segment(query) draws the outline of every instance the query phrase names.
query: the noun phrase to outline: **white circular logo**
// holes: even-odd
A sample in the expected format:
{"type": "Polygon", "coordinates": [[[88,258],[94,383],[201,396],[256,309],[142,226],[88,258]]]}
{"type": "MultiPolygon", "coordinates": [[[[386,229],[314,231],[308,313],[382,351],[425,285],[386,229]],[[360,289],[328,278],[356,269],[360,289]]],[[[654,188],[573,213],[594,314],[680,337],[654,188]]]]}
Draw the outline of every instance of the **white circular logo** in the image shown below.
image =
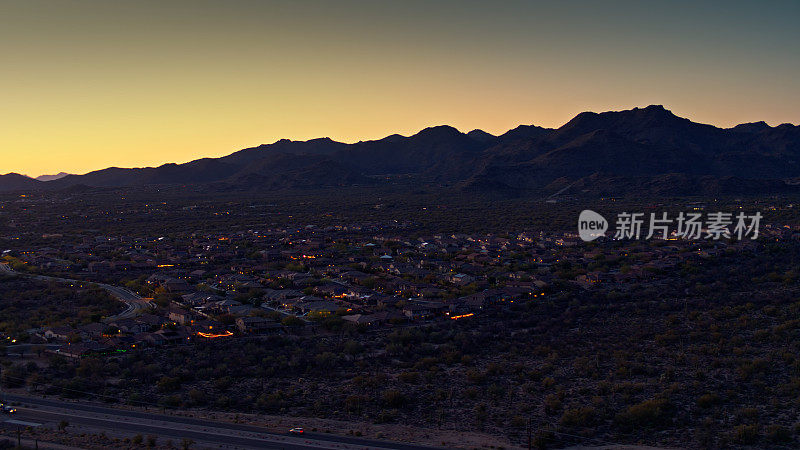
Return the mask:
{"type": "Polygon", "coordinates": [[[591,210],[584,210],[579,214],[578,227],[579,235],[582,240],[587,242],[592,241],[605,234],[608,228],[608,223],[605,218],[598,213],[591,210]]]}

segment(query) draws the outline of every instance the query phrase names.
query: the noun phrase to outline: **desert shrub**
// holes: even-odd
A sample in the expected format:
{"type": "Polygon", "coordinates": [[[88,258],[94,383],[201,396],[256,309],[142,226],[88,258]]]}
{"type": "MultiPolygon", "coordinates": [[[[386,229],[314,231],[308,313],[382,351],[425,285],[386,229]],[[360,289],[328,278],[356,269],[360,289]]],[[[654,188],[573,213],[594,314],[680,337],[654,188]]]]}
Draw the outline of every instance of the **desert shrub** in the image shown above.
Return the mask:
{"type": "Polygon", "coordinates": [[[405,383],[418,383],[420,378],[419,372],[411,371],[407,371],[409,372],[404,372],[400,373],[398,377],[401,382],[405,383]]]}
{"type": "Polygon", "coordinates": [[[481,373],[478,369],[470,369],[466,371],[467,380],[471,383],[476,384],[482,383],[486,378],[485,374],[481,373]]]}
{"type": "Polygon", "coordinates": [[[713,393],[707,393],[700,396],[697,400],[697,405],[702,408],[709,408],[715,405],[720,403],[721,399],[717,394],[713,393]]]}
{"type": "Polygon", "coordinates": [[[584,427],[589,426],[595,421],[596,412],[594,408],[590,406],[583,407],[566,409],[560,420],[561,425],[571,427],[584,427]]]}
{"type": "Polygon", "coordinates": [[[792,437],[792,434],[790,429],[784,426],[776,424],[773,424],[768,427],[766,431],[766,436],[769,441],[776,443],[783,443],[791,441],[792,437]]]}
{"type": "Polygon", "coordinates": [[[388,390],[383,392],[383,399],[387,406],[394,408],[398,408],[403,406],[407,401],[407,400],[403,393],[397,390],[388,390]]]}
{"type": "Polygon", "coordinates": [[[745,445],[754,444],[758,440],[759,436],[759,426],[755,424],[749,425],[740,425],[734,428],[731,433],[731,440],[736,443],[745,445]]]}
{"type": "Polygon", "coordinates": [[[557,411],[560,410],[562,405],[559,396],[555,394],[548,394],[544,400],[545,412],[548,414],[553,414],[557,411]]]}
{"type": "Polygon", "coordinates": [[[592,377],[596,375],[597,371],[597,365],[595,360],[591,358],[587,357],[580,357],[575,360],[573,364],[575,371],[579,376],[586,377],[592,377]]]}
{"type": "Polygon", "coordinates": [[[653,427],[658,425],[671,415],[672,406],[667,399],[661,398],[657,398],[644,401],[635,405],[630,406],[627,410],[618,414],[614,419],[618,424],[626,428],[637,427],[653,427]]]}

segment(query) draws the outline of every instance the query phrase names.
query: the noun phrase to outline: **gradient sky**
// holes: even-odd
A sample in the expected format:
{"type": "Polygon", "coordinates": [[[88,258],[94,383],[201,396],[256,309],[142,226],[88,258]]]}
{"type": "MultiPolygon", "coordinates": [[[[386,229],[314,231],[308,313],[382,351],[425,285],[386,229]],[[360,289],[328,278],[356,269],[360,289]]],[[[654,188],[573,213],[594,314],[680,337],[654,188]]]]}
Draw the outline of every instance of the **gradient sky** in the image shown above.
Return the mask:
{"type": "Polygon", "coordinates": [[[466,132],[477,127],[498,134],[523,123],[558,127],[582,110],[605,111],[659,103],[681,116],[723,127],[762,119],[773,125],[800,122],[800,1],[490,1],[244,1],[167,0],[149,1],[0,0],[0,174],[13,171],[34,176],[62,171],[81,173],[110,166],[147,166],[228,154],[238,149],[285,138],[302,139],[326,136],[346,142],[380,138],[392,133],[411,134],[424,127],[448,123],[466,132]]]}

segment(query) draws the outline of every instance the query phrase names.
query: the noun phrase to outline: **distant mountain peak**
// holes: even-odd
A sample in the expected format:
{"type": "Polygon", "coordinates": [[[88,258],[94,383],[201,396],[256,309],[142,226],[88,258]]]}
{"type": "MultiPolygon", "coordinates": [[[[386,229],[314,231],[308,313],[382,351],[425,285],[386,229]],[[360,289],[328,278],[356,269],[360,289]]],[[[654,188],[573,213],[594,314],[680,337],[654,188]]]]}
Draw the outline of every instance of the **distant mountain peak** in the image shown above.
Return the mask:
{"type": "Polygon", "coordinates": [[[554,130],[547,128],[545,128],[534,125],[520,125],[499,136],[500,139],[506,141],[511,141],[521,139],[539,138],[554,130]]]}
{"type": "Polygon", "coordinates": [[[570,134],[576,132],[588,132],[593,130],[605,128],[618,129],[622,128],[641,129],[664,127],[668,127],[674,124],[681,124],[692,123],[687,119],[678,117],[661,105],[650,105],[643,108],[638,107],[628,110],[601,112],[603,113],[581,112],[566,124],[556,131],[560,134],[570,134]]]}
{"type": "Polygon", "coordinates": [[[422,130],[412,137],[448,137],[458,135],[463,135],[460,131],[454,127],[447,125],[439,125],[437,126],[429,127],[422,130]]]}
{"type": "Polygon", "coordinates": [[[58,174],[52,175],[42,175],[38,177],[35,178],[36,180],[45,182],[57,180],[65,177],[69,175],[68,173],[64,172],[59,172],[58,174]]]}
{"type": "Polygon", "coordinates": [[[736,126],[730,129],[736,132],[755,133],[763,131],[771,128],[766,122],[762,121],[757,121],[759,122],[743,123],[736,126]]]}
{"type": "Polygon", "coordinates": [[[667,109],[662,105],[651,105],[639,110],[646,113],[647,115],[656,117],[660,117],[679,118],[673,112],[667,109]]]}
{"type": "Polygon", "coordinates": [[[475,129],[467,133],[467,136],[474,140],[482,143],[486,143],[491,142],[497,139],[497,137],[489,133],[479,129],[475,129]]]}
{"type": "Polygon", "coordinates": [[[400,134],[395,133],[385,137],[385,138],[381,139],[381,141],[388,142],[398,142],[407,139],[407,137],[400,134]]]}
{"type": "Polygon", "coordinates": [[[522,124],[524,125],[519,125],[515,128],[511,130],[510,129],[507,133],[518,131],[527,130],[548,130],[552,131],[552,129],[542,127],[535,125],[526,125],[522,124]]]}
{"type": "Polygon", "coordinates": [[[33,178],[14,172],[10,172],[5,174],[0,174],[0,176],[5,177],[19,179],[17,178],[31,179],[33,178]]]}
{"type": "MultiPolygon", "coordinates": [[[[667,110],[663,105],[657,104],[651,104],[642,109],[646,111],[661,112],[667,112],[671,113],[671,111],[667,110]]],[[[641,108],[634,108],[634,110],[640,109],[641,108]]]]}

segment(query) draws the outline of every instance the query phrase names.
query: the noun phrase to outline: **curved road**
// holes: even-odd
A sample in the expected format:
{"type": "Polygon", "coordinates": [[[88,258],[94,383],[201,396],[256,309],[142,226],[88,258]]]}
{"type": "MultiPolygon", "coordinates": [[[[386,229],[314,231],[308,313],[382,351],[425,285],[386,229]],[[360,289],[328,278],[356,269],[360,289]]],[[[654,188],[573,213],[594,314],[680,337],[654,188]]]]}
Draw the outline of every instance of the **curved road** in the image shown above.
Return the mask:
{"type": "Polygon", "coordinates": [[[121,319],[133,317],[153,307],[152,303],[133,292],[124,288],[101,283],[96,283],[78,280],[17,272],[10,268],[7,263],[0,263],[0,273],[12,275],[24,276],[38,280],[45,281],[53,281],[63,283],[77,283],[94,284],[104,289],[117,299],[121,301],[127,305],[126,309],[121,313],[105,318],[103,322],[110,322],[121,319]]]}

